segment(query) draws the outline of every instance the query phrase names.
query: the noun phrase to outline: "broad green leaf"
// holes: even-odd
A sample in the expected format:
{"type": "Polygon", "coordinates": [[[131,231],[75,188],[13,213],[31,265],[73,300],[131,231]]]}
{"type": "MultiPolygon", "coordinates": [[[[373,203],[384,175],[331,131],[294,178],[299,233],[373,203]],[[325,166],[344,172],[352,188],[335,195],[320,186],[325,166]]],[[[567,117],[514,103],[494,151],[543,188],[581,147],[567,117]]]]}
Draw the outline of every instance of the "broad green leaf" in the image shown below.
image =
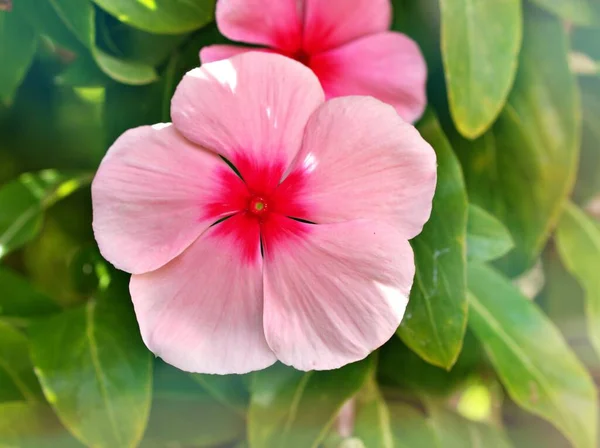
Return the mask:
{"type": "Polygon", "coordinates": [[[600,275],[599,271],[600,263],[600,230],[588,216],[574,204],[568,204],[563,214],[558,227],[556,237],[556,244],[562,260],[566,268],[579,282],[585,290],[586,315],[588,331],[591,341],[596,351],[600,357],[600,275]]]}
{"type": "Polygon", "coordinates": [[[129,61],[113,56],[95,47],[92,52],[97,63],[101,70],[113,79],[124,84],[135,85],[142,85],[152,83],[158,79],[158,75],[154,68],[148,65],[137,62],[129,61]]]}
{"type": "Polygon", "coordinates": [[[90,0],[48,0],[55,10],[58,15],[75,36],[80,40],[82,44],[88,48],[92,48],[95,44],[95,29],[93,5],[90,0]]]}
{"type": "Polygon", "coordinates": [[[91,294],[87,292],[81,292],[78,288],[70,266],[74,256],[81,244],[72,233],[59,224],[54,216],[47,216],[42,230],[36,238],[24,248],[22,255],[28,278],[39,290],[49,296],[63,308],[70,308],[86,302],[91,294]]]}
{"type": "Polygon", "coordinates": [[[245,429],[244,420],[245,415],[239,415],[216,400],[205,391],[185,373],[158,360],[155,365],[154,387],[152,407],[148,427],[141,445],[144,448],[163,448],[167,446],[182,446],[207,447],[220,446],[243,438],[245,429]]]}
{"type": "Polygon", "coordinates": [[[212,21],[214,14],[215,0],[197,0],[193,1],[183,0],[94,0],[97,5],[116,17],[122,22],[148,32],[160,34],[178,34],[198,29],[212,21]]]}
{"type": "MultiPolygon", "coordinates": [[[[583,128],[582,133],[581,152],[574,195],[575,200],[579,203],[584,203],[594,198],[600,191],[600,177],[598,174],[600,171],[600,128],[598,125],[598,118],[600,115],[600,76],[598,77],[580,78],[579,83],[582,95],[582,126],[583,128]]],[[[600,30],[600,28],[595,38],[600,39],[600,30]]],[[[600,49],[600,40],[597,45],[600,49]]]]}
{"type": "Polygon", "coordinates": [[[146,448],[152,447],[161,448],[168,446],[183,446],[206,447],[220,446],[244,438],[244,422],[242,418],[208,396],[172,396],[157,394],[153,401],[149,422],[142,446],[146,448]]]}
{"type": "Polygon", "coordinates": [[[356,396],[354,405],[356,414],[355,415],[353,436],[361,440],[366,447],[391,448],[395,448],[391,424],[390,412],[378,388],[374,375],[371,375],[367,380],[362,388],[356,396]]]}
{"type": "Polygon", "coordinates": [[[215,399],[222,404],[240,415],[245,415],[249,401],[249,395],[241,375],[219,375],[197,374],[191,374],[192,379],[195,381],[215,399]]]}
{"type": "Polygon", "coordinates": [[[567,64],[567,41],[564,27],[559,21],[538,10],[531,10],[525,17],[525,34],[518,75],[507,105],[492,129],[477,140],[470,142],[457,138],[453,145],[461,159],[471,201],[487,210],[504,223],[513,237],[516,247],[504,261],[506,269],[513,275],[523,273],[537,258],[558,218],[573,184],[578,155],[580,123],[579,101],[575,82],[567,64]]]}
{"type": "Polygon", "coordinates": [[[379,356],[378,376],[381,383],[411,395],[415,394],[433,396],[448,397],[460,387],[470,375],[474,373],[482,361],[483,354],[480,345],[472,333],[466,332],[463,347],[457,361],[450,371],[435,366],[426,362],[407,347],[398,339],[391,338],[378,352],[379,356]]]}
{"type": "MultiPolygon", "coordinates": [[[[98,48],[96,38],[95,10],[91,0],[48,0],[52,7],[50,11],[45,4],[37,11],[37,3],[33,4],[31,0],[25,0],[28,11],[34,18],[30,20],[34,23],[41,23],[42,32],[61,44],[66,44],[70,48],[77,47],[70,42],[69,31],[88,50],[102,72],[111,78],[121,83],[134,85],[147,84],[157,80],[158,76],[154,68],[140,62],[132,61],[114,56],[98,48]],[[45,16],[41,17],[42,12],[45,16]]],[[[71,71],[80,70],[89,64],[89,55],[80,50],[82,60],[75,59],[71,64],[75,64],[75,68],[66,68],[71,71]]],[[[90,68],[85,71],[93,74],[90,68]]],[[[74,77],[72,73],[68,76],[74,77]]]]}
{"type": "Polygon", "coordinates": [[[42,212],[59,200],[67,196],[81,187],[89,185],[93,176],[87,173],[71,175],[64,174],[54,170],[45,170],[38,173],[27,173],[22,175],[16,180],[5,185],[0,188],[0,259],[8,253],[22,246],[31,240],[39,231],[42,221],[42,212]]]}
{"type": "Polygon", "coordinates": [[[37,33],[49,40],[53,43],[76,54],[79,54],[86,49],[81,42],[65,24],[58,15],[56,10],[49,0],[44,1],[32,0],[19,0],[15,5],[15,9],[20,11],[25,20],[27,20],[37,33]]]}
{"type": "Polygon", "coordinates": [[[436,405],[428,407],[431,414],[431,423],[435,431],[439,446],[445,448],[510,448],[511,445],[506,436],[500,429],[481,423],[470,421],[448,410],[442,408],[441,406],[436,405]]]}
{"type": "Polygon", "coordinates": [[[407,345],[427,362],[448,369],[454,364],[460,352],[466,328],[467,316],[467,307],[465,281],[465,240],[467,220],[467,201],[461,168],[448,142],[433,113],[428,113],[418,126],[422,135],[435,149],[438,161],[438,178],[432,213],[421,234],[411,241],[415,256],[416,274],[408,306],[402,323],[397,333],[407,345]]]}
{"type": "Polygon", "coordinates": [[[440,21],[441,23],[439,0],[391,0],[393,12],[392,26],[392,30],[404,33],[409,36],[417,42],[426,59],[429,73],[437,72],[442,70],[442,63],[440,51],[440,21]]]}
{"type": "Polygon", "coordinates": [[[90,300],[86,305],[43,320],[30,327],[32,358],[45,395],[63,423],[80,441],[89,446],[100,447],[136,447],[145,431],[150,408],[152,371],[151,357],[140,338],[135,318],[127,295],[110,289],[99,298],[90,300]]]}
{"type": "Polygon", "coordinates": [[[21,84],[33,60],[37,46],[37,36],[34,30],[26,20],[24,16],[16,11],[4,12],[0,10],[0,103],[10,104],[16,91],[21,84]]]}
{"type": "Polygon", "coordinates": [[[60,310],[59,305],[49,297],[39,291],[23,276],[6,268],[0,267],[0,318],[26,318],[45,315],[54,313],[60,310]]]}
{"type": "Polygon", "coordinates": [[[41,403],[16,401],[8,403],[0,403],[0,446],[4,447],[33,448],[63,448],[82,447],[68,433],[62,426],[48,405],[41,403]]]}
{"type": "Polygon", "coordinates": [[[504,255],[511,250],[514,246],[511,235],[501,222],[481,208],[471,203],[468,210],[467,239],[467,259],[484,262],[496,259],[504,255]]]}
{"type": "MultiPolygon", "coordinates": [[[[176,52],[181,44],[190,39],[190,34],[164,35],[152,34],[120,23],[106,30],[110,38],[119,50],[119,54],[129,60],[135,61],[155,67],[163,63],[176,52]]],[[[196,47],[196,67],[199,63],[198,58],[198,53],[199,47],[196,47]]]]}
{"type": "Polygon", "coordinates": [[[98,66],[95,60],[90,56],[86,54],[82,54],[73,62],[68,65],[54,80],[57,85],[75,87],[103,87],[110,83],[110,78],[98,66]]]}
{"type": "Polygon", "coordinates": [[[323,440],[344,402],[358,392],[366,380],[372,368],[372,357],[365,360],[350,364],[338,370],[302,372],[279,364],[255,374],[251,390],[251,400],[248,415],[248,437],[251,448],[285,447],[290,448],[315,448],[323,440]]]}
{"type": "Polygon", "coordinates": [[[591,25],[597,23],[599,18],[597,13],[593,6],[594,0],[531,0],[532,2],[545,9],[555,14],[561,18],[579,25],[591,25]]]}
{"type": "Polygon", "coordinates": [[[33,372],[33,366],[29,354],[27,338],[20,332],[8,324],[0,320],[0,381],[0,401],[18,401],[22,400],[33,401],[37,400],[41,395],[40,389],[36,378],[33,372]]]}
{"type": "Polygon", "coordinates": [[[481,265],[471,264],[468,271],[470,314],[469,324],[485,348],[494,367],[511,398],[525,409],[550,421],[568,437],[577,448],[591,448],[596,446],[597,428],[597,392],[589,374],[565,342],[561,334],[533,302],[525,297],[507,280],[490,268],[481,265]]]}
{"type": "Polygon", "coordinates": [[[408,404],[398,402],[396,403],[388,403],[394,444],[395,448],[444,448],[447,446],[438,443],[430,419],[408,404]]]}
{"type": "Polygon", "coordinates": [[[477,138],[487,130],[497,118],[506,101],[514,80],[517,69],[518,56],[522,39],[522,23],[521,0],[441,0],[442,35],[441,42],[448,92],[450,111],[458,131],[466,137],[472,139],[477,138]]]}

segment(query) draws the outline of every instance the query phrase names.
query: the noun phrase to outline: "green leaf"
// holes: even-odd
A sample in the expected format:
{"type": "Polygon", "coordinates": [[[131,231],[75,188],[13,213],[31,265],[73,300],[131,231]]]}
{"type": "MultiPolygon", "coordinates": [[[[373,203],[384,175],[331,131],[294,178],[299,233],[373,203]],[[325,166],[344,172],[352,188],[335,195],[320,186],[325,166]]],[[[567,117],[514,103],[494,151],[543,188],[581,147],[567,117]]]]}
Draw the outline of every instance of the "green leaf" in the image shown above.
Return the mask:
{"type": "Polygon", "coordinates": [[[0,403],[0,446],[24,448],[63,448],[82,447],[63,428],[49,406],[41,403],[15,401],[17,402],[0,403]]]}
{"type": "Polygon", "coordinates": [[[438,160],[438,178],[432,213],[421,234],[412,241],[416,264],[416,274],[408,306],[402,323],[397,333],[407,345],[427,362],[448,369],[454,364],[460,352],[467,322],[467,308],[465,278],[465,240],[467,220],[467,201],[461,168],[434,115],[429,112],[421,122],[418,127],[422,135],[435,149],[438,160]]]}
{"type": "Polygon", "coordinates": [[[578,25],[591,25],[598,22],[598,16],[592,4],[595,0],[531,0],[532,2],[563,19],[578,25]]]}
{"type": "Polygon", "coordinates": [[[399,403],[388,403],[388,407],[390,415],[393,438],[395,448],[418,448],[422,447],[433,448],[437,448],[446,447],[446,445],[440,445],[437,440],[430,419],[408,404],[399,403]]]}
{"type": "Polygon", "coordinates": [[[39,231],[42,221],[42,212],[56,202],[82,187],[89,185],[92,179],[92,175],[85,173],[70,175],[53,170],[45,170],[38,173],[28,173],[21,175],[18,179],[3,186],[0,190],[0,259],[8,253],[22,246],[31,240],[39,231]]]}
{"type": "Polygon", "coordinates": [[[395,447],[391,425],[390,412],[378,388],[374,375],[371,375],[365,383],[363,387],[356,396],[355,406],[356,410],[353,435],[361,440],[366,447],[391,448],[395,447]]]}
{"type": "Polygon", "coordinates": [[[14,95],[16,91],[21,84],[33,60],[37,47],[37,35],[24,18],[18,11],[6,12],[0,11],[0,61],[2,61],[0,65],[0,102],[7,105],[11,103],[14,95]]]}
{"type": "Polygon", "coordinates": [[[579,282],[585,290],[586,316],[589,336],[597,354],[600,356],[600,277],[599,273],[600,261],[600,230],[588,216],[574,204],[568,204],[563,214],[557,230],[556,239],[556,244],[562,260],[566,268],[579,282]]]}
{"type": "Polygon", "coordinates": [[[591,448],[596,446],[597,428],[597,392],[589,374],[568,346],[560,333],[534,303],[525,297],[507,280],[493,270],[482,265],[470,264],[468,273],[470,293],[469,300],[471,306],[469,324],[485,348],[496,371],[512,399],[526,410],[550,421],[568,437],[577,448],[591,448]]]}
{"type": "Polygon", "coordinates": [[[467,259],[484,262],[496,259],[504,255],[512,249],[514,245],[511,235],[501,222],[481,208],[471,203],[468,210],[467,241],[467,259]]]}
{"type": "MultiPolygon", "coordinates": [[[[581,152],[577,177],[577,182],[575,187],[574,196],[575,200],[579,203],[585,203],[594,198],[600,191],[600,177],[598,174],[600,171],[600,128],[598,125],[598,118],[600,115],[600,77],[590,77],[588,78],[580,78],[579,83],[582,95],[582,125],[583,129],[582,133],[581,152]]],[[[600,28],[595,38],[600,42],[600,28]]]]}
{"type": "Polygon", "coordinates": [[[68,29],[57,13],[50,1],[26,0],[20,0],[14,4],[16,10],[21,11],[21,15],[27,20],[37,33],[63,48],[78,54],[85,49],[82,43],[76,37],[70,29],[68,29]]]}
{"type": "Polygon", "coordinates": [[[153,400],[149,423],[141,446],[145,448],[162,448],[170,446],[212,447],[216,445],[220,446],[243,438],[245,427],[243,418],[214,399],[185,373],[162,362],[155,362],[155,370],[153,400]]]}
{"type": "Polygon", "coordinates": [[[48,0],[55,10],[58,15],[75,36],[80,40],[82,44],[88,48],[92,48],[95,44],[95,32],[94,13],[93,6],[90,0],[48,0]]]}
{"type": "Polygon", "coordinates": [[[521,55],[519,72],[507,105],[492,129],[478,140],[471,142],[457,138],[453,145],[462,161],[470,200],[490,212],[504,223],[513,237],[516,246],[504,265],[511,275],[520,274],[529,268],[538,256],[558,218],[573,184],[578,155],[580,123],[579,101],[575,81],[567,64],[567,40],[564,27],[559,21],[540,11],[530,11],[526,16],[525,38],[521,55]]]}
{"type": "Polygon", "coordinates": [[[444,409],[440,406],[430,406],[431,419],[431,423],[435,430],[438,442],[440,447],[449,448],[510,448],[511,446],[505,434],[500,430],[489,425],[470,421],[448,410],[444,409]]]}
{"type": "Polygon", "coordinates": [[[159,34],[178,34],[198,29],[212,21],[214,14],[215,0],[196,0],[192,2],[185,0],[94,0],[97,5],[116,17],[122,22],[146,31],[159,34]]]}
{"type": "Polygon", "coordinates": [[[42,395],[36,378],[33,372],[33,366],[29,354],[27,338],[17,330],[8,324],[0,321],[0,381],[0,401],[18,401],[22,400],[35,401],[42,395]]]}
{"type": "Polygon", "coordinates": [[[36,289],[26,278],[17,273],[5,268],[0,267],[0,283],[1,287],[0,296],[0,318],[26,318],[47,315],[59,311],[60,307],[52,299],[36,289]]]}
{"type": "Polygon", "coordinates": [[[100,298],[91,300],[84,306],[41,321],[30,328],[32,358],[45,395],[66,427],[85,445],[97,447],[133,447],[138,444],[145,430],[150,409],[152,370],[151,357],[141,340],[128,297],[125,293],[115,293],[111,288],[100,298]]]}
{"type": "Polygon", "coordinates": [[[471,332],[466,332],[463,347],[457,361],[450,371],[435,366],[425,362],[398,339],[393,338],[384,345],[378,352],[379,356],[378,376],[382,384],[407,392],[409,395],[414,394],[446,397],[451,395],[471,375],[476,371],[481,362],[483,353],[478,342],[471,332]]]}
{"type": "Polygon", "coordinates": [[[92,53],[98,65],[102,71],[113,79],[123,84],[136,85],[142,85],[152,83],[158,79],[158,75],[153,67],[138,62],[128,61],[111,55],[97,48],[93,48],[92,53]]]}
{"type": "Polygon", "coordinates": [[[240,415],[245,416],[249,401],[249,395],[244,383],[244,377],[240,375],[219,375],[197,374],[191,374],[192,379],[202,386],[212,397],[222,404],[240,415]]]}
{"type": "Polygon", "coordinates": [[[251,400],[248,415],[248,435],[250,447],[255,448],[283,447],[290,448],[314,448],[323,440],[344,402],[360,390],[372,368],[372,358],[348,365],[340,369],[328,371],[301,372],[279,364],[255,374],[251,390],[251,400]]]}
{"type": "Polygon", "coordinates": [[[146,448],[151,447],[162,448],[168,446],[183,446],[206,447],[220,446],[242,438],[244,434],[244,421],[236,414],[232,412],[208,396],[176,397],[157,395],[153,402],[148,428],[142,446],[146,448]]]}
{"type": "MultiPolygon", "coordinates": [[[[49,0],[55,12],[44,11],[50,17],[36,19],[44,23],[47,19],[51,25],[43,25],[46,32],[52,39],[55,35],[58,42],[65,42],[68,38],[64,29],[67,28],[88,50],[102,72],[111,78],[121,83],[134,85],[147,84],[157,80],[158,76],[154,68],[143,63],[128,60],[111,55],[98,48],[96,41],[95,8],[90,0],[49,0]],[[58,22],[62,21],[62,26],[58,22]]],[[[77,64],[71,70],[80,69],[89,65],[89,56],[84,53],[79,56],[81,61],[76,60],[71,64],[77,64]]],[[[33,15],[40,15],[39,11],[34,11],[34,7],[30,6],[33,15]]]]}
{"type": "Polygon", "coordinates": [[[515,78],[520,47],[522,39],[522,23],[521,0],[503,0],[499,1],[477,0],[440,0],[441,9],[442,31],[441,42],[451,115],[459,132],[469,139],[477,138],[487,130],[497,118],[505,103],[515,78]]]}
{"type": "Polygon", "coordinates": [[[97,62],[89,55],[84,53],[78,56],[76,60],[69,64],[54,80],[56,84],[61,86],[82,87],[102,87],[110,84],[111,78],[100,69],[97,62]]]}
{"type": "MultiPolygon", "coordinates": [[[[126,59],[146,64],[155,67],[163,63],[178,50],[177,49],[180,45],[190,38],[190,34],[166,35],[159,35],[146,32],[128,26],[122,23],[118,24],[108,29],[109,37],[114,43],[119,50],[118,54],[122,54],[126,59]]],[[[196,47],[196,67],[199,63],[198,56],[198,47],[196,47]]]]}

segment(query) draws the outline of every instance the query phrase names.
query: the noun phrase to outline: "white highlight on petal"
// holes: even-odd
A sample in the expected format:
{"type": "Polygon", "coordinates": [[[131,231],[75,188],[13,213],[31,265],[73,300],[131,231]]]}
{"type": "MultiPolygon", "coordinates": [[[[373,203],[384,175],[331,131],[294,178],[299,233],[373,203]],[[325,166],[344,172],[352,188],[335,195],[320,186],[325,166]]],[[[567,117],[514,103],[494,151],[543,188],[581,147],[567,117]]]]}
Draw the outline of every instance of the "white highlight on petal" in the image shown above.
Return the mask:
{"type": "Polygon", "coordinates": [[[173,125],[171,124],[173,123],[158,123],[151,126],[151,128],[155,130],[159,130],[167,128],[173,125]]]}
{"type": "Polygon", "coordinates": [[[313,153],[309,153],[305,158],[303,162],[303,170],[309,173],[313,172],[317,167],[318,163],[317,159],[313,153]]]}

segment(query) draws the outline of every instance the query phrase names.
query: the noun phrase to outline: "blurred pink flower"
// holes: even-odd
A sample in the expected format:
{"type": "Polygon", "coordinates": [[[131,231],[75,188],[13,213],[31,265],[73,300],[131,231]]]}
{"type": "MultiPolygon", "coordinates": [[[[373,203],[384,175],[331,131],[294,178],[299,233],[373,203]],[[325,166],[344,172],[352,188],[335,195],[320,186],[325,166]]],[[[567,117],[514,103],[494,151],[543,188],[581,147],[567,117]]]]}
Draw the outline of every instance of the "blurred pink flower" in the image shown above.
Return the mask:
{"type": "Polygon", "coordinates": [[[300,369],[332,369],[363,358],[391,337],[402,319],[414,273],[413,255],[408,240],[418,234],[430,213],[436,178],[436,154],[412,126],[404,122],[390,106],[369,97],[347,97],[324,102],[324,93],[315,75],[304,66],[283,56],[254,52],[205,65],[186,74],[172,99],[173,124],[146,126],[128,131],[113,144],[102,162],[92,186],[95,235],[103,255],[117,267],[133,274],[130,289],[143,339],[151,351],[180,369],[208,373],[241,373],[267,367],[277,360],[300,369]]]}
{"type": "MultiPolygon", "coordinates": [[[[403,34],[388,31],[391,21],[391,0],[218,0],[216,12],[217,25],[222,34],[232,40],[270,47],[264,51],[276,52],[297,60],[310,67],[320,79],[327,98],[351,95],[364,95],[371,96],[394,106],[399,114],[407,121],[414,122],[422,115],[426,104],[425,88],[427,73],[426,63],[416,43],[403,34]]],[[[200,53],[202,63],[225,59],[236,54],[257,49],[230,45],[214,45],[203,48],[200,53]]]]}

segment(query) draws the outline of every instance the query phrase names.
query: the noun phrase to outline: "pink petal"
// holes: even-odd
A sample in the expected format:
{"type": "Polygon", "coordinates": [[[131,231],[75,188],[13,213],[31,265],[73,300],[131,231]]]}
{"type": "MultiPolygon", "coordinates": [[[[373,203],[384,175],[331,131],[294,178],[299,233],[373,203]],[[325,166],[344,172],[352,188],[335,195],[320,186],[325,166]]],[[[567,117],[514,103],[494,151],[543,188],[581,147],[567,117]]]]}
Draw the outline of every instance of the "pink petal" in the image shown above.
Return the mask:
{"type": "Polygon", "coordinates": [[[297,190],[296,199],[287,203],[287,209],[281,206],[280,213],[318,223],[331,223],[363,218],[378,221],[384,221],[393,226],[408,240],[418,234],[429,217],[436,184],[436,157],[434,151],[413,126],[403,121],[390,106],[370,97],[346,97],[329,100],[313,115],[307,126],[302,148],[295,161],[290,173],[280,187],[280,191],[297,190]]]}
{"type": "MultiPolygon", "coordinates": [[[[93,212],[93,226],[96,239],[103,256],[118,268],[131,273],[143,273],[159,268],[181,253],[209,226],[221,217],[239,210],[241,205],[232,201],[223,205],[211,212],[209,205],[222,189],[223,176],[229,169],[219,157],[189,142],[178,133],[172,125],[154,125],[141,127],[127,131],[114,143],[101,163],[92,186],[93,212]]],[[[229,176],[230,183],[236,183],[236,177],[232,172],[229,176]]]]}
{"type": "Polygon", "coordinates": [[[302,27],[299,8],[297,0],[218,0],[216,11],[216,19],[218,27],[222,34],[230,39],[242,42],[263,45],[293,52],[301,47],[302,27]]]}
{"type": "Polygon", "coordinates": [[[427,69],[425,61],[416,43],[402,33],[386,32],[362,38],[331,51],[315,55],[311,58],[310,65],[320,79],[328,98],[351,95],[365,95],[372,96],[394,106],[399,114],[407,121],[414,122],[423,114],[426,104],[426,87],[427,69]]]}
{"type": "Polygon", "coordinates": [[[250,173],[242,171],[241,165],[256,166],[277,166],[284,170],[300,148],[304,128],[311,114],[324,100],[323,91],[317,78],[307,67],[284,56],[259,52],[248,52],[224,61],[209,63],[186,74],[177,89],[172,101],[172,115],[175,126],[189,139],[222,155],[237,166],[243,176],[250,173]]]}
{"type": "Polygon", "coordinates": [[[201,49],[199,54],[202,65],[203,64],[223,60],[241,54],[251,51],[256,51],[256,48],[247,47],[232,45],[212,45],[210,46],[206,46],[201,49]]]}
{"type": "Polygon", "coordinates": [[[264,368],[275,362],[275,357],[266,342],[263,329],[263,300],[262,269],[258,221],[239,214],[211,228],[195,242],[178,258],[156,271],[132,277],[130,289],[143,340],[151,351],[179,369],[192,372],[222,374],[243,373],[264,368]]]}
{"type": "Polygon", "coordinates": [[[335,48],[360,37],[375,33],[386,31],[391,24],[392,12],[390,0],[305,0],[304,50],[311,54],[335,48]]]}
{"type": "Polygon", "coordinates": [[[264,323],[267,342],[279,360],[300,370],[329,370],[362,359],[389,339],[394,333],[403,317],[414,274],[414,263],[411,247],[402,235],[386,224],[369,221],[354,221],[344,223],[321,225],[297,224],[306,228],[305,233],[289,232],[285,239],[273,241],[265,237],[264,282],[264,323]]]}

